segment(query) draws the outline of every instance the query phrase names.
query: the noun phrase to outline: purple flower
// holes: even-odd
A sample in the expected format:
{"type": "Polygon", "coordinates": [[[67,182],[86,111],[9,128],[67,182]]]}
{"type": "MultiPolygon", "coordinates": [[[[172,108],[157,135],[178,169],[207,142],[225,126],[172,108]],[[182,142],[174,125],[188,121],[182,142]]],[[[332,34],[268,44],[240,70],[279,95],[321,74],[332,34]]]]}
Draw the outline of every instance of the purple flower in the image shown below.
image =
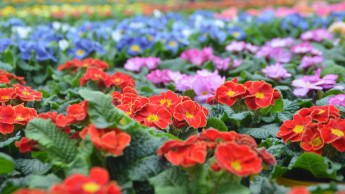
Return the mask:
{"type": "Polygon", "coordinates": [[[304,96],[311,90],[322,90],[322,87],[318,86],[317,87],[317,83],[314,84],[308,81],[301,79],[297,79],[292,82],[292,86],[296,87],[293,92],[295,96],[304,96]]]}
{"type": "Polygon", "coordinates": [[[301,61],[301,64],[298,66],[301,68],[307,69],[312,66],[315,66],[320,63],[324,61],[322,56],[313,56],[315,57],[308,56],[304,56],[301,61]]]}
{"type": "Polygon", "coordinates": [[[217,56],[213,56],[211,60],[212,60],[215,65],[217,70],[223,70],[225,71],[229,69],[231,59],[229,58],[227,58],[223,59],[217,56]]]}
{"type": "Polygon", "coordinates": [[[333,97],[331,97],[328,99],[328,103],[329,105],[340,106],[344,106],[345,108],[345,94],[339,94],[333,97]]]}
{"type": "Polygon", "coordinates": [[[325,39],[332,39],[333,37],[333,35],[325,29],[321,28],[319,29],[317,29],[309,31],[303,33],[300,38],[305,41],[313,41],[320,42],[324,40],[325,39]]]}
{"type": "Polygon", "coordinates": [[[281,47],[288,47],[294,43],[296,41],[293,38],[289,37],[287,38],[277,38],[273,39],[265,44],[267,46],[274,47],[272,48],[281,47]]]}
{"type": "Polygon", "coordinates": [[[279,80],[287,78],[291,76],[291,74],[279,63],[276,64],[268,66],[263,69],[262,68],[262,72],[266,74],[266,77],[271,78],[277,80],[279,80]]]}
{"type": "Polygon", "coordinates": [[[286,52],[283,48],[277,47],[279,48],[273,48],[270,53],[269,56],[269,58],[273,58],[274,59],[279,63],[286,63],[290,62],[292,55],[288,52],[286,52]]]}
{"type": "Polygon", "coordinates": [[[233,52],[239,52],[243,51],[246,47],[246,43],[243,41],[232,41],[231,44],[228,45],[224,48],[228,51],[233,52]]]}
{"type": "Polygon", "coordinates": [[[151,81],[156,84],[165,83],[169,83],[171,80],[169,75],[170,71],[171,70],[166,69],[164,70],[155,70],[150,73],[147,76],[146,74],[146,79],[151,81]]]}

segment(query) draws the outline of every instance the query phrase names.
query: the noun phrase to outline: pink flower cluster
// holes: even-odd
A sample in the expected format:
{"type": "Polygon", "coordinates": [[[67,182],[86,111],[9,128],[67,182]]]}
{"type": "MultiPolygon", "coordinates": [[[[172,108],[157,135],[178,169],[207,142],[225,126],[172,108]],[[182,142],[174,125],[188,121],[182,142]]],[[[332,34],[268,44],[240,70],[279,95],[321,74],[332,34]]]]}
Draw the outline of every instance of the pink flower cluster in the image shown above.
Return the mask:
{"type": "Polygon", "coordinates": [[[286,63],[290,62],[292,55],[288,52],[283,49],[284,48],[278,47],[264,46],[260,48],[260,49],[256,54],[257,57],[262,57],[270,59],[274,59],[279,63],[286,63]]]}
{"type": "Polygon", "coordinates": [[[278,63],[273,65],[267,66],[263,69],[262,68],[262,72],[266,74],[266,77],[274,79],[278,81],[279,81],[286,78],[290,77],[291,75],[280,63],[278,63]]]}
{"type": "Polygon", "coordinates": [[[323,28],[318,28],[320,29],[310,30],[312,31],[307,31],[301,34],[300,39],[306,41],[313,41],[320,42],[324,40],[325,39],[332,39],[333,37],[333,35],[325,29],[323,28]]]}
{"type": "Polygon", "coordinates": [[[205,103],[208,98],[214,95],[217,88],[225,82],[225,77],[221,77],[216,69],[213,73],[206,70],[201,70],[197,71],[195,75],[190,75],[182,74],[179,72],[173,72],[167,69],[165,70],[157,70],[153,71],[146,76],[146,79],[151,81],[156,84],[168,83],[171,81],[175,83],[176,87],[175,89],[181,91],[194,90],[195,94],[194,100],[200,103],[205,103]]]}
{"type": "Polygon", "coordinates": [[[322,78],[320,78],[321,72],[321,68],[319,68],[315,73],[315,75],[311,76],[304,76],[292,82],[292,86],[296,87],[293,92],[296,96],[304,96],[311,90],[319,90],[335,88],[341,90],[345,89],[343,88],[345,87],[338,85],[336,87],[336,80],[338,77],[338,75],[330,74],[326,75],[322,78]]]}
{"type": "Polygon", "coordinates": [[[307,41],[305,41],[305,42],[297,44],[292,47],[291,47],[290,51],[293,53],[304,55],[305,54],[319,55],[320,57],[322,54],[323,53],[319,50],[315,48],[307,41]]]}
{"type": "Polygon", "coordinates": [[[330,97],[328,100],[328,104],[331,105],[337,106],[341,106],[345,107],[345,94],[339,94],[333,97],[330,97]]]}
{"type": "Polygon", "coordinates": [[[270,41],[266,42],[266,44],[264,45],[269,46],[274,48],[279,47],[288,47],[295,43],[295,40],[293,38],[289,37],[287,38],[275,38],[270,41]]]}
{"type": "Polygon", "coordinates": [[[150,57],[145,58],[143,57],[133,57],[135,58],[128,59],[126,63],[124,64],[124,68],[129,71],[140,72],[141,68],[145,66],[150,70],[155,69],[157,68],[159,63],[161,63],[161,59],[160,58],[150,57]]]}
{"type": "Polygon", "coordinates": [[[255,53],[259,48],[258,46],[250,44],[251,43],[246,43],[243,41],[232,41],[231,44],[227,45],[225,48],[225,50],[232,52],[241,52],[245,50],[246,50],[252,53],[255,53]]]}
{"type": "Polygon", "coordinates": [[[324,61],[322,56],[304,56],[301,61],[301,64],[299,66],[300,68],[307,69],[310,67],[315,66],[320,63],[324,61]]]}

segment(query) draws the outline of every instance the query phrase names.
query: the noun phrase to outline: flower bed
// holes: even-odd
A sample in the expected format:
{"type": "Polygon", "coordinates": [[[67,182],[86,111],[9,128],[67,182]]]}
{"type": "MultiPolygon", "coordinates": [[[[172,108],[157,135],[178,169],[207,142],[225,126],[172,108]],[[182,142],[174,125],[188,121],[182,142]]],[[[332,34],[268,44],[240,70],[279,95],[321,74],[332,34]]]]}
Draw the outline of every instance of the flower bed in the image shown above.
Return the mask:
{"type": "Polygon", "coordinates": [[[343,192],[345,137],[345,54],[344,49],[345,19],[345,4],[313,4],[317,14],[296,13],[298,9],[275,9],[253,14],[252,9],[229,16],[224,12],[196,11],[190,14],[169,12],[165,14],[157,12],[150,16],[133,16],[122,19],[91,15],[78,18],[64,17],[59,19],[47,18],[39,25],[33,18],[4,17],[0,27],[0,193],[203,193],[298,193],[343,192]],[[326,7],[328,11],[320,15],[320,6],[326,7]]]}

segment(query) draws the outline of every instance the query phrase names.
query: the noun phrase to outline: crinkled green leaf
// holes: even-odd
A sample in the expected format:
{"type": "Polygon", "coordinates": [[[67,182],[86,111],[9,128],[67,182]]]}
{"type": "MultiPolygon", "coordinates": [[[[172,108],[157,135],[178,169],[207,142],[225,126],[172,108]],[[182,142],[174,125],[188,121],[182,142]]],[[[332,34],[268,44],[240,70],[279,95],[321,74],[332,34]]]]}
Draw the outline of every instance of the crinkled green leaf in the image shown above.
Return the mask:
{"type": "Polygon", "coordinates": [[[276,124],[267,124],[269,125],[264,125],[258,128],[240,128],[239,131],[240,133],[249,135],[255,138],[262,139],[269,138],[267,137],[273,136],[271,137],[276,137],[280,127],[276,124]]]}

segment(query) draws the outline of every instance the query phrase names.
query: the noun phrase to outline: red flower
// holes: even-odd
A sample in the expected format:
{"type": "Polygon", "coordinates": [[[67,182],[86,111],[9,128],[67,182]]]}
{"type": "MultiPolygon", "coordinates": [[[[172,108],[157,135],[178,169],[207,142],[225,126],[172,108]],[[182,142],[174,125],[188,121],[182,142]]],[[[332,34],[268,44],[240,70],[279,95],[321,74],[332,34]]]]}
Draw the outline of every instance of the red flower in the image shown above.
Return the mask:
{"type": "Polygon", "coordinates": [[[81,86],[85,85],[88,80],[92,80],[98,82],[99,87],[100,86],[102,86],[106,85],[106,81],[111,78],[110,77],[110,76],[101,69],[94,67],[89,67],[86,71],[83,77],[81,77],[79,81],[81,86]]]}
{"type": "Polygon", "coordinates": [[[87,101],[83,101],[78,104],[74,104],[67,107],[67,117],[70,117],[73,121],[74,122],[72,123],[81,121],[87,118],[88,114],[87,113],[87,101]]]}
{"type": "Polygon", "coordinates": [[[31,87],[25,87],[21,85],[17,84],[13,84],[16,96],[19,100],[28,101],[40,101],[42,97],[42,93],[31,89],[31,87]]]}
{"type": "Polygon", "coordinates": [[[208,111],[204,107],[200,106],[195,102],[190,100],[187,100],[176,105],[173,116],[174,116],[174,118],[180,121],[185,120],[191,127],[196,128],[202,127],[206,126],[206,116],[208,116],[208,111]]]}
{"type": "Polygon", "coordinates": [[[7,134],[13,132],[14,126],[15,116],[15,112],[13,108],[10,105],[6,106],[4,105],[6,104],[2,104],[2,105],[0,108],[0,133],[5,134],[7,134]]]}
{"type": "Polygon", "coordinates": [[[89,194],[93,193],[106,194],[121,194],[121,189],[115,181],[110,181],[109,172],[108,174],[107,170],[99,167],[93,167],[90,171],[90,175],[86,176],[82,174],[74,174],[64,180],[63,184],[56,184],[52,186],[51,191],[52,194],[79,194],[89,194]]]}
{"type": "Polygon", "coordinates": [[[71,60],[73,61],[68,61],[64,64],[59,66],[58,69],[60,71],[66,69],[72,69],[70,70],[75,71],[79,68],[98,67],[96,68],[103,69],[109,69],[109,65],[105,62],[98,59],[97,59],[88,58],[83,60],[75,59],[71,60]]]}
{"type": "Polygon", "coordinates": [[[11,78],[12,79],[16,79],[19,83],[23,84],[27,83],[24,81],[24,77],[18,77],[11,73],[6,72],[8,71],[0,70],[0,83],[2,83],[6,84],[10,83],[11,78]]]}
{"type": "Polygon", "coordinates": [[[143,124],[149,127],[154,127],[158,129],[164,129],[168,127],[172,122],[171,118],[172,116],[170,112],[162,106],[161,105],[147,104],[141,109],[141,110],[135,113],[134,118],[134,119],[143,124]]]}
{"type": "Polygon", "coordinates": [[[23,188],[21,189],[20,189],[14,192],[13,194],[49,194],[49,192],[44,190],[37,189],[33,189],[23,188]]]}
{"type": "Polygon", "coordinates": [[[20,105],[13,107],[13,108],[15,112],[15,119],[14,123],[21,124],[21,125],[25,125],[31,120],[36,117],[37,117],[37,113],[35,109],[33,108],[27,108],[22,105],[24,104],[20,104],[20,105]]]}
{"type": "Polygon", "coordinates": [[[199,136],[193,135],[192,135],[184,142],[176,140],[172,140],[165,142],[158,150],[156,155],[163,156],[170,162],[175,165],[186,167],[190,167],[195,165],[196,164],[201,164],[205,162],[207,153],[206,145],[202,142],[197,141],[198,137],[199,136]]]}
{"type": "Polygon", "coordinates": [[[181,102],[182,98],[180,97],[176,94],[169,90],[170,91],[165,92],[161,92],[161,95],[156,95],[149,97],[149,99],[152,104],[161,105],[167,109],[173,114],[173,113],[175,106],[181,102]]]}
{"type": "Polygon", "coordinates": [[[226,82],[222,85],[217,88],[215,98],[217,101],[223,104],[227,104],[229,107],[233,105],[239,97],[240,98],[244,93],[245,95],[246,90],[244,86],[239,84],[237,84],[231,81],[227,81],[229,82],[226,82]]]}
{"type": "Polygon", "coordinates": [[[42,113],[38,115],[38,118],[49,119],[51,119],[52,122],[57,125],[57,127],[66,133],[69,134],[71,131],[70,127],[68,125],[72,123],[73,121],[74,120],[70,117],[65,117],[63,114],[59,114],[58,116],[57,112],[48,112],[46,113],[42,113]]]}
{"type": "Polygon", "coordinates": [[[39,142],[32,140],[27,139],[29,138],[23,137],[22,137],[20,141],[16,141],[15,144],[15,146],[19,148],[21,154],[22,153],[29,152],[33,151],[33,146],[37,145],[38,143],[39,142]]]}
{"type": "Polygon", "coordinates": [[[92,124],[89,125],[89,126],[83,129],[83,130],[80,134],[80,136],[84,139],[86,135],[86,133],[89,133],[91,140],[96,147],[101,151],[105,151],[115,156],[123,155],[122,151],[123,152],[124,148],[128,146],[130,142],[131,138],[131,136],[126,133],[125,132],[115,128],[98,129],[92,124]]]}
{"type": "Polygon", "coordinates": [[[300,141],[305,128],[305,125],[311,121],[311,117],[307,116],[303,117],[299,114],[295,114],[293,118],[293,120],[290,120],[284,121],[283,125],[280,127],[280,131],[277,134],[277,136],[283,138],[283,139],[285,143],[289,141],[294,142],[300,141]]]}
{"type": "Polygon", "coordinates": [[[114,85],[115,86],[119,86],[123,89],[128,86],[133,87],[135,87],[135,82],[130,75],[119,72],[116,73],[115,73],[107,80],[106,85],[106,86],[110,86],[114,85]]]}
{"type": "Polygon", "coordinates": [[[125,96],[123,96],[121,101],[122,104],[116,107],[124,111],[128,116],[132,117],[139,111],[147,104],[149,103],[149,99],[145,97],[136,96],[129,94],[125,96]]]}
{"type": "Polygon", "coordinates": [[[313,152],[318,154],[321,155],[323,146],[324,146],[324,140],[321,135],[320,131],[318,129],[318,124],[314,123],[308,123],[310,124],[306,125],[304,133],[303,133],[300,145],[306,152],[313,152]]]}
{"type": "Polygon", "coordinates": [[[252,150],[247,146],[243,145],[239,145],[233,142],[227,142],[225,143],[220,143],[217,147],[215,151],[215,157],[218,165],[222,168],[236,175],[241,177],[246,176],[253,174],[259,173],[262,169],[261,164],[262,160],[257,153],[252,150]]]}
{"type": "Polygon", "coordinates": [[[273,98],[274,100],[274,95],[275,89],[272,88],[272,86],[264,81],[255,81],[253,82],[246,82],[244,85],[247,87],[247,91],[243,98],[245,100],[246,104],[250,109],[254,109],[255,110],[262,107],[267,107],[272,104],[271,103],[273,98]]]}
{"type": "Polygon", "coordinates": [[[308,187],[302,186],[295,186],[291,188],[291,190],[286,194],[310,194],[310,191],[306,188],[308,187]]]}
{"type": "Polygon", "coordinates": [[[116,91],[111,94],[113,101],[112,101],[115,106],[117,106],[121,104],[122,102],[122,98],[125,97],[137,97],[138,95],[136,89],[129,86],[128,86],[123,89],[123,94],[122,94],[118,91],[116,91]]]}
{"type": "Polygon", "coordinates": [[[13,88],[0,88],[0,102],[5,102],[10,100],[16,97],[16,95],[13,88]]]}
{"type": "Polygon", "coordinates": [[[304,108],[299,111],[299,114],[304,117],[309,116],[311,116],[314,121],[316,122],[323,123],[327,123],[329,120],[330,119],[338,120],[340,116],[339,113],[339,111],[335,106],[331,105],[327,105],[325,106],[313,106],[310,108],[304,108]]]}
{"type": "Polygon", "coordinates": [[[331,121],[327,124],[320,127],[322,129],[320,129],[323,140],[324,138],[325,143],[331,143],[338,151],[343,152],[345,151],[345,120],[343,119],[335,121],[336,120],[329,120],[331,121]]]}

